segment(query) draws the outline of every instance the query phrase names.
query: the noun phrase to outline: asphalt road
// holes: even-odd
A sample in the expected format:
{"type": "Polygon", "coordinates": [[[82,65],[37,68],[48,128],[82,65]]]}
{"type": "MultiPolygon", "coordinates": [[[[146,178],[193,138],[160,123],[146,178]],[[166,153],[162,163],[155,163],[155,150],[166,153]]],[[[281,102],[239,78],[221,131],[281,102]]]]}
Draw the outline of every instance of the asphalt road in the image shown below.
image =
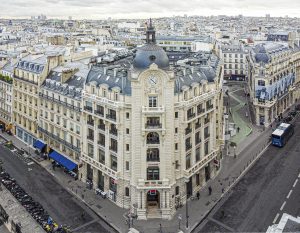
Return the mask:
{"type": "Polygon", "coordinates": [[[45,209],[56,222],[61,225],[66,224],[75,232],[96,232],[94,233],[116,232],[104,222],[87,207],[63,188],[50,174],[41,167],[33,162],[29,163],[28,159],[14,153],[13,153],[5,147],[1,145],[0,148],[0,159],[4,162],[3,167],[11,176],[15,178],[19,185],[35,200],[41,203],[45,209]],[[82,217],[82,212],[85,215],[82,217]]]}
{"type": "Polygon", "coordinates": [[[211,212],[208,216],[193,232],[266,232],[267,228],[274,223],[278,223],[283,213],[287,213],[298,217],[300,210],[300,202],[299,198],[300,192],[300,181],[295,185],[296,180],[300,179],[299,175],[300,169],[300,118],[296,122],[295,133],[284,148],[278,148],[271,145],[254,165],[228,194],[221,201],[211,212]]]}

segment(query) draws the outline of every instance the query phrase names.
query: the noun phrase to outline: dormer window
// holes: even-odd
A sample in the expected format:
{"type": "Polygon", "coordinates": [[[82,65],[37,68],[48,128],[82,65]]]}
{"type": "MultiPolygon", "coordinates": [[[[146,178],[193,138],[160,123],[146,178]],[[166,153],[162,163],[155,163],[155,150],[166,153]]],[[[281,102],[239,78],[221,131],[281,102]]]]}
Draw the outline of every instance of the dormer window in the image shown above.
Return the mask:
{"type": "Polygon", "coordinates": [[[106,89],[103,89],[103,97],[106,97],[106,89]]]}
{"type": "Polygon", "coordinates": [[[116,92],[114,95],[114,100],[117,101],[118,101],[119,94],[116,92]]]}

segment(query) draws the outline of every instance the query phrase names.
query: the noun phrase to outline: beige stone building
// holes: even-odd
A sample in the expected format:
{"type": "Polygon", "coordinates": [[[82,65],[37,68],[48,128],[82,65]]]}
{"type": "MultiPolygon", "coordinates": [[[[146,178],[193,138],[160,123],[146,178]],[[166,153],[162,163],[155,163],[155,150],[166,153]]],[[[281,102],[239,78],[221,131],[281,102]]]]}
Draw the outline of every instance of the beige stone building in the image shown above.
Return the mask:
{"type": "Polygon", "coordinates": [[[58,66],[51,70],[51,71],[41,86],[39,94],[40,100],[38,130],[39,139],[41,139],[43,144],[41,147],[47,144],[47,150],[49,153],[49,157],[60,162],[59,158],[64,157],[64,160],[70,160],[65,164],[60,165],[67,166],[66,169],[77,171],[80,160],[82,137],[82,100],[81,102],[82,92],[86,77],[89,71],[87,67],[79,63],[68,63],[62,66],[58,66]],[[69,162],[73,166],[68,167],[69,162]]]}
{"type": "Polygon", "coordinates": [[[121,207],[128,208],[141,219],[156,217],[169,219],[174,215],[177,205],[185,202],[187,196],[194,195],[210,179],[214,178],[220,168],[221,148],[223,141],[223,127],[222,82],[223,76],[222,65],[214,54],[193,54],[193,61],[199,59],[203,65],[186,65],[171,67],[167,56],[163,49],[155,44],[155,32],[151,25],[147,32],[147,44],[138,49],[131,67],[126,69],[122,64],[112,66],[92,67],[88,75],[83,95],[83,123],[88,126],[83,128],[82,165],[80,172],[80,179],[85,182],[91,183],[95,189],[99,189],[106,192],[109,198],[121,207]]]}
{"type": "Polygon", "coordinates": [[[38,134],[38,129],[39,95],[39,89],[42,83],[43,83],[49,72],[52,68],[57,66],[61,61],[61,56],[49,56],[42,54],[30,54],[19,61],[14,71],[13,88],[13,96],[14,100],[13,107],[13,120],[15,127],[17,137],[24,142],[29,145],[33,145],[37,138],[38,134]]]}
{"type": "Polygon", "coordinates": [[[249,60],[249,78],[248,82],[250,91],[250,95],[255,111],[255,121],[257,125],[269,126],[276,118],[281,117],[284,112],[299,98],[299,89],[295,87],[299,86],[299,47],[291,47],[287,44],[279,42],[268,42],[255,46],[250,53],[249,60]]]}
{"type": "Polygon", "coordinates": [[[0,70],[0,124],[1,124],[0,128],[4,130],[11,130],[12,126],[12,113],[13,93],[13,73],[14,65],[16,65],[12,62],[9,62],[3,66],[0,70]]]}

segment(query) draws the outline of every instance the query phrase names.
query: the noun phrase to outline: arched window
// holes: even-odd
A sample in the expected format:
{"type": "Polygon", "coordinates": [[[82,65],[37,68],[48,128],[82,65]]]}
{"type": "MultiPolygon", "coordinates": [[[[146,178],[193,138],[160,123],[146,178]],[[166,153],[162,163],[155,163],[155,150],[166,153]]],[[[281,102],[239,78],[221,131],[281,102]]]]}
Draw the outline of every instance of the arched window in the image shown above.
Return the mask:
{"type": "Polygon", "coordinates": [[[159,134],[155,132],[150,132],[147,136],[147,144],[159,144],[159,134]]]}

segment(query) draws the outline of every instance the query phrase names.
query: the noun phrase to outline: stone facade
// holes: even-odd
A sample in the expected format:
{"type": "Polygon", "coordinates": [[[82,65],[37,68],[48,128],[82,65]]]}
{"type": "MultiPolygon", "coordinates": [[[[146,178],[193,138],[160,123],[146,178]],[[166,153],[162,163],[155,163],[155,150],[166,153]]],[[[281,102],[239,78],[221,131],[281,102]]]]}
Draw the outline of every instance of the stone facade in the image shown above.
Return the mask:
{"type": "Polygon", "coordinates": [[[296,100],[299,95],[299,91],[297,87],[299,84],[299,49],[290,47],[286,44],[271,42],[270,43],[262,44],[256,46],[251,53],[249,61],[249,82],[248,80],[251,100],[254,106],[255,112],[255,121],[257,125],[263,125],[266,127],[270,125],[274,120],[282,116],[282,115],[296,100]]]}

